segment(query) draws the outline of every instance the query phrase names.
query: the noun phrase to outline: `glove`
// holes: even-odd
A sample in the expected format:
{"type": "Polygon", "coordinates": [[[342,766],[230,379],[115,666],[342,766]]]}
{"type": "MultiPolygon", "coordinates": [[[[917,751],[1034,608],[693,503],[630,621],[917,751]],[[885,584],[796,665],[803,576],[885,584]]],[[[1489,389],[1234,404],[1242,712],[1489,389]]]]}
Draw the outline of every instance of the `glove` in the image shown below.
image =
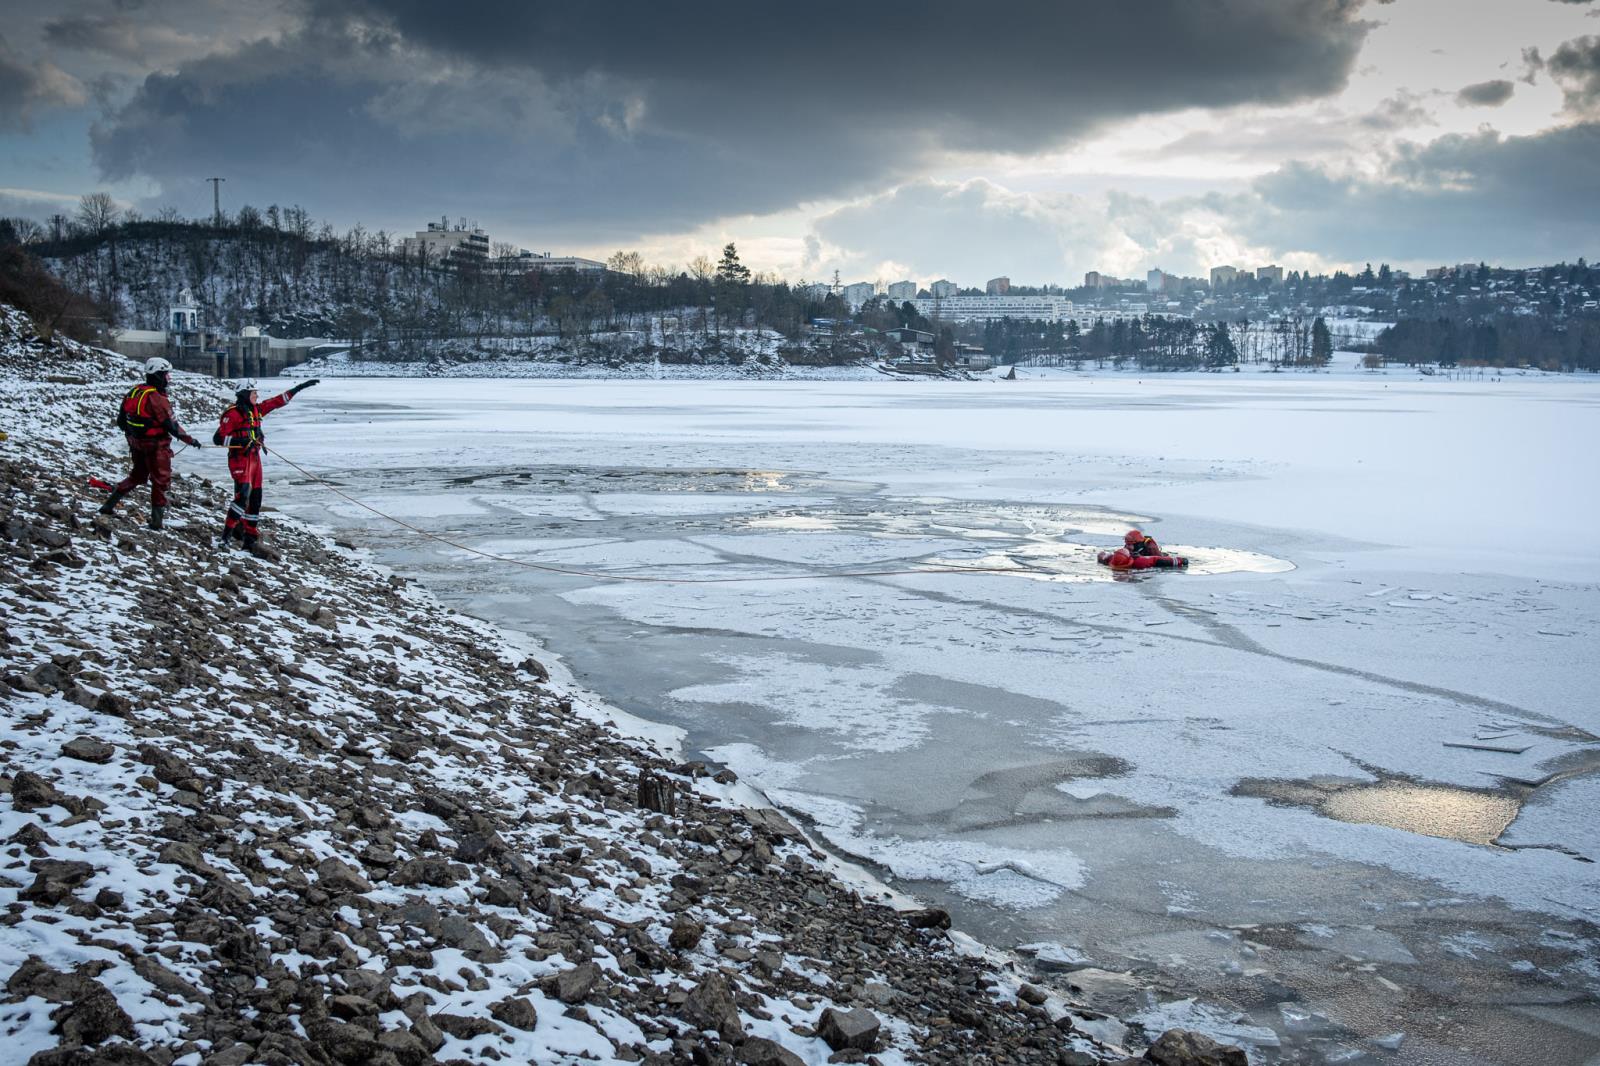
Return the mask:
{"type": "Polygon", "coordinates": [[[201,442],[189,435],[188,437],[182,438],[185,444],[198,449],[202,447],[201,442]]]}
{"type": "Polygon", "coordinates": [[[299,384],[289,389],[289,393],[292,397],[302,390],[318,384],[320,379],[310,379],[299,384]]]}

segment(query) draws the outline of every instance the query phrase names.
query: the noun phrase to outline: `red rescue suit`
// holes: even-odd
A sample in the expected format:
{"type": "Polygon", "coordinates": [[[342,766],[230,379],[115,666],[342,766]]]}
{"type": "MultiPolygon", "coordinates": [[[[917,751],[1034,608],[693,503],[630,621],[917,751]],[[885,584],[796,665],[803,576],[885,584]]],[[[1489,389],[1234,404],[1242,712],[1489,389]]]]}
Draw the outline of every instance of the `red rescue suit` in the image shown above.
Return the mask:
{"type": "Polygon", "coordinates": [[[264,481],[261,454],[264,436],[261,426],[264,417],[288,403],[292,393],[286,392],[257,404],[240,403],[225,410],[212,442],[228,447],[228,467],[236,490],[225,517],[224,537],[239,537],[247,548],[254,545],[259,536],[258,526],[264,481]]]}
{"type": "Polygon", "coordinates": [[[1131,542],[1125,541],[1125,547],[1134,558],[1161,556],[1165,554],[1160,547],[1156,540],[1152,537],[1146,535],[1139,539],[1131,542]]]}
{"type": "Polygon", "coordinates": [[[147,481],[151,484],[153,507],[165,507],[171,479],[172,452],[170,445],[173,436],[188,437],[175,421],[168,399],[157,385],[146,383],[134,386],[125,396],[116,421],[126,435],[132,459],[132,470],[128,477],[113,487],[114,500],[147,481]]]}
{"type": "Polygon", "coordinates": [[[1098,554],[1097,561],[1117,571],[1152,569],[1186,569],[1189,561],[1185,557],[1161,554],[1152,556],[1143,556],[1135,555],[1126,548],[1120,548],[1113,551],[1103,551],[1098,554]]]}

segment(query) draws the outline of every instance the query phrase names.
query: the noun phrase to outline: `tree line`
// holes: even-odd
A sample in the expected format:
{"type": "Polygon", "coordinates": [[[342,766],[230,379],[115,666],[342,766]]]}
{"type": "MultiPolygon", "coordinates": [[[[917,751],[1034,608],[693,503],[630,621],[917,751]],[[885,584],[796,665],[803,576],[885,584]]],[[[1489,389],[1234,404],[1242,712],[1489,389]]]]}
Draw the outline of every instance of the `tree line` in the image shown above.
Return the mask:
{"type": "MultiPolygon", "coordinates": [[[[160,328],[172,297],[187,287],[203,309],[205,323],[232,332],[251,324],[280,336],[324,335],[351,341],[377,358],[426,357],[442,342],[547,337],[581,348],[601,333],[650,332],[646,345],[714,354],[731,333],[768,329],[789,342],[799,341],[813,319],[850,320],[850,308],[837,296],[749,270],[731,242],[716,261],[700,255],[682,267],[647,264],[638,252],[618,251],[602,271],[540,270],[503,244],[486,264],[443,259],[425,249],[412,250],[388,232],[356,226],[340,234],[298,207],[242,208],[232,216],[190,221],[168,211],[153,219],[119,213],[109,196],[84,197],[75,216],[43,226],[25,219],[6,220],[12,245],[48,265],[65,286],[84,295],[112,327],[160,328]]],[[[840,336],[841,358],[863,352],[840,336]]]]}
{"type": "Polygon", "coordinates": [[[1403,319],[1382,332],[1373,343],[1368,365],[1381,361],[1417,365],[1514,367],[1525,366],[1564,372],[1600,370],[1600,317],[1584,316],[1555,321],[1532,315],[1499,314],[1473,320],[1444,317],[1403,319]]]}

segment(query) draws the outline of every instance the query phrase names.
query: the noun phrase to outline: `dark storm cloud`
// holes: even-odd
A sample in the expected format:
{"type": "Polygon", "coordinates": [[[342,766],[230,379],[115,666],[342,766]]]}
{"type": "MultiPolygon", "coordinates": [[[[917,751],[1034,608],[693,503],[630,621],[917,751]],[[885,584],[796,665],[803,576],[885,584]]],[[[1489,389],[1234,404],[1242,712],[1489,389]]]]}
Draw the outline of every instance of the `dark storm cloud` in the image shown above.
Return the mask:
{"type": "Polygon", "coordinates": [[[1550,74],[1563,88],[1566,110],[1577,113],[1592,113],[1600,108],[1600,36],[1591,35],[1564,42],[1549,58],[1546,68],[1550,74]]]}
{"type": "Polygon", "coordinates": [[[1514,93],[1514,84],[1508,80],[1496,79],[1468,85],[1457,92],[1456,101],[1463,106],[1479,106],[1498,107],[1509,101],[1514,93]]]}
{"type": "Polygon", "coordinates": [[[1592,209],[1594,189],[1600,186],[1600,123],[1584,123],[1519,137],[1504,137],[1492,131],[1442,137],[1425,145],[1405,145],[1377,179],[1341,176],[1309,164],[1293,163],[1258,181],[1249,197],[1218,198],[1215,207],[1227,212],[1242,237],[1285,253],[1310,250],[1338,262],[1374,259],[1458,261],[1477,258],[1491,248],[1507,262],[1544,262],[1591,253],[1600,242],[1600,217],[1592,209]]]}
{"type": "Polygon", "coordinates": [[[1152,266],[1194,274],[1234,257],[1238,248],[1257,249],[1266,261],[1298,261],[1307,254],[1324,263],[1436,264],[1478,260],[1487,254],[1505,264],[1539,264],[1593,255],[1600,244],[1600,217],[1592,209],[1593,189],[1600,186],[1600,124],[1590,122],[1523,137],[1507,137],[1488,131],[1402,146],[1375,174],[1353,177],[1307,162],[1289,163],[1243,191],[1159,200],[1113,192],[1099,198],[1014,192],[987,182],[913,182],[833,211],[815,221],[812,259],[841,265],[854,276],[870,277],[889,261],[924,279],[958,269],[967,282],[1001,272],[1028,283],[1071,281],[1087,269],[1137,273],[1152,266]]]}
{"type": "Polygon", "coordinates": [[[7,43],[4,37],[0,35],[0,130],[26,129],[34,112],[41,107],[81,103],[84,97],[82,88],[75,79],[47,61],[42,60],[30,61],[15,52],[7,43]]]}
{"type": "Polygon", "coordinates": [[[197,59],[148,78],[124,108],[94,133],[95,158],[108,177],[148,174],[166,185],[199,166],[240,174],[268,189],[254,199],[303,199],[316,210],[347,215],[379,202],[404,215],[466,212],[571,239],[683,228],[721,215],[782,209],[808,200],[855,193],[916,172],[925,162],[951,150],[1030,151],[1061,145],[1105,123],[1147,112],[1248,102],[1282,103],[1333,92],[1343,85],[1366,30],[1354,0],[1160,0],[1140,7],[1024,2],[994,13],[952,3],[924,4],[909,12],[832,2],[781,8],[724,1],[694,6],[637,2],[555,4],[314,0],[298,33],[197,59]]]}
{"type": "Polygon", "coordinates": [[[116,16],[92,15],[71,15],[50,20],[44,24],[44,36],[46,43],[54,47],[75,50],[100,52],[121,57],[135,56],[141,51],[135,24],[132,19],[116,16]]]}

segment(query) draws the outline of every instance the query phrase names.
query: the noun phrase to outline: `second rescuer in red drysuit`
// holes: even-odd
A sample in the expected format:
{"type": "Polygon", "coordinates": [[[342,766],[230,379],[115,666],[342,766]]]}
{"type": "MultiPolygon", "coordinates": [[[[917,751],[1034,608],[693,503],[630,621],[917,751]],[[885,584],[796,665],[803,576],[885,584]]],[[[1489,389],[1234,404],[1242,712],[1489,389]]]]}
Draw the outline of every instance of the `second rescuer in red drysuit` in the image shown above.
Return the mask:
{"type": "Polygon", "coordinates": [[[223,413],[219,427],[213,436],[213,444],[227,447],[229,471],[235,487],[235,495],[227,511],[223,533],[224,543],[230,538],[239,538],[247,549],[255,545],[259,537],[258,523],[263,489],[263,472],[261,453],[264,437],[262,422],[265,416],[283,406],[298,392],[318,383],[317,378],[300,383],[287,391],[263,402],[259,402],[254,381],[240,381],[236,394],[236,403],[223,413]]]}
{"type": "Polygon", "coordinates": [[[129,476],[112,488],[111,494],[100,509],[101,514],[111,515],[121,499],[136,487],[148,481],[151,485],[152,503],[148,524],[151,529],[161,530],[167,502],[167,492],[172,476],[171,439],[175,437],[196,448],[200,444],[178,424],[167,396],[171,363],[164,358],[154,357],[144,363],[145,382],[130,389],[123,399],[117,415],[117,425],[126,435],[132,459],[132,470],[129,476]]]}

